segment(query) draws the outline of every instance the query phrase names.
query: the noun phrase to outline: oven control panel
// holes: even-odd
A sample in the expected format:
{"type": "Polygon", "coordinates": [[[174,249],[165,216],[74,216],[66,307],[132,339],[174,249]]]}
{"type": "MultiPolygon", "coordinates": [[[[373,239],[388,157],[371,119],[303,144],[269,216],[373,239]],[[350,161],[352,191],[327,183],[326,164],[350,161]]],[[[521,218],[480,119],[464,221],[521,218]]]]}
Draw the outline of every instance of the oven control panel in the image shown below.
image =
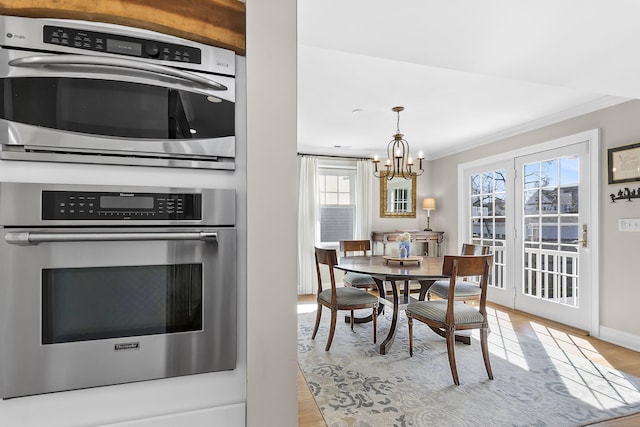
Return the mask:
{"type": "Polygon", "coordinates": [[[202,219],[201,210],[202,201],[200,193],[146,193],[112,192],[60,191],[42,191],[42,220],[198,220],[202,219]]]}
{"type": "Polygon", "coordinates": [[[168,61],[201,64],[201,50],[193,47],[120,35],[115,35],[101,32],[82,30],[71,28],[45,25],[43,31],[43,43],[87,50],[168,61]]]}

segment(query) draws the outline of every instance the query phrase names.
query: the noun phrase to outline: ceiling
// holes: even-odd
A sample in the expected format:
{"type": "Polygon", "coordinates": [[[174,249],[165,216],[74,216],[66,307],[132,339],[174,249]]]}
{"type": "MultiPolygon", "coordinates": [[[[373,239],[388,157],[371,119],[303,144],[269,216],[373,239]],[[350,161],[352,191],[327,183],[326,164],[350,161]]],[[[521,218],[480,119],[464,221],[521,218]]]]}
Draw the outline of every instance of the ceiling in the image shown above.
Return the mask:
{"type": "Polygon", "coordinates": [[[298,1],[298,152],[344,156],[386,156],[386,147],[396,130],[397,115],[390,109],[398,105],[406,107],[400,115],[400,129],[411,146],[412,154],[422,150],[428,159],[434,159],[640,97],[640,3],[636,0],[534,0],[449,0],[325,0],[321,1],[298,1]]]}

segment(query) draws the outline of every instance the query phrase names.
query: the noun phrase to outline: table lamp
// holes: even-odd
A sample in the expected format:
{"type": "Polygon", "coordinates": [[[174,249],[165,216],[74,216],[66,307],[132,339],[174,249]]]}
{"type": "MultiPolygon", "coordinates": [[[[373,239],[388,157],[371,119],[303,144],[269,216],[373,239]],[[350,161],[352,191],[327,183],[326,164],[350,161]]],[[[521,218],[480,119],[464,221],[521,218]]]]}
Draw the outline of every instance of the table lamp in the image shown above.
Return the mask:
{"type": "Polygon", "coordinates": [[[431,210],[435,210],[436,208],[436,202],[434,198],[424,198],[422,202],[422,208],[427,211],[427,226],[425,230],[423,231],[433,231],[430,227],[430,214],[431,210]]]}

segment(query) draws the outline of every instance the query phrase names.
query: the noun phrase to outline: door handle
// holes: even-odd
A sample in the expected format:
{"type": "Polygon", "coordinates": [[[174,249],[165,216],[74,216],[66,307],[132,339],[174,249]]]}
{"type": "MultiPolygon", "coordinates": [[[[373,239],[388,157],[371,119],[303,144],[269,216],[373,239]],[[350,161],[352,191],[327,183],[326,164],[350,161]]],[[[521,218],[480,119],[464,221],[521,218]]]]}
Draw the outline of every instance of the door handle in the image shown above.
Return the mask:
{"type": "Polygon", "coordinates": [[[36,245],[40,243],[79,242],[125,241],[192,241],[197,240],[207,242],[218,242],[217,233],[213,232],[109,232],[99,233],[95,232],[87,233],[63,233],[19,232],[10,232],[5,235],[5,239],[7,243],[21,246],[36,245]]]}
{"type": "Polygon", "coordinates": [[[159,74],[165,75],[184,80],[215,90],[227,90],[227,87],[215,81],[196,75],[196,74],[160,65],[142,62],[121,58],[115,58],[92,56],[70,55],[41,55],[14,59],[9,61],[9,65],[16,67],[41,67],[54,65],[69,66],[93,66],[139,70],[159,74]]]}
{"type": "Polygon", "coordinates": [[[587,224],[583,224],[582,226],[581,237],[579,240],[574,240],[573,243],[579,243],[584,248],[586,248],[588,243],[588,239],[587,224]]]}

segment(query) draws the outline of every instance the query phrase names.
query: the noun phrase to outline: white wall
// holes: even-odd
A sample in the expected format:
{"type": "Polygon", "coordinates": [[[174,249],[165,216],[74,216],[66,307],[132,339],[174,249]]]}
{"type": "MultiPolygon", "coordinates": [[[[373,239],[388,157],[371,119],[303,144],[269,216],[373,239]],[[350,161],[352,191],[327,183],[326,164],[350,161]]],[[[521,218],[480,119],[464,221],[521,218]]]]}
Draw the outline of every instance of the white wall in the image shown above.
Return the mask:
{"type": "MultiPolygon", "coordinates": [[[[416,179],[416,218],[384,218],[380,216],[380,202],[381,192],[380,179],[372,176],[373,183],[372,188],[372,231],[420,230],[425,230],[427,221],[427,212],[422,209],[422,200],[427,197],[436,197],[437,209],[432,211],[430,223],[431,229],[437,231],[442,231],[451,220],[440,212],[440,205],[444,202],[434,190],[432,175],[434,170],[430,164],[432,162],[425,162],[425,172],[416,179]]],[[[441,247],[442,253],[447,253],[447,249],[455,246],[450,246],[450,236],[446,233],[441,247]]],[[[382,249],[382,245],[379,243],[376,249],[376,254],[381,254],[382,249]]]]}
{"type": "Polygon", "coordinates": [[[296,0],[247,0],[246,5],[247,28],[248,122],[248,301],[248,373],[247,420],[250,427],[284,427],[297,425],[297,378],[296,297],[297,224],[296,77],[296,0]]]}
{"type": "Polygon", "coordinates": [[[619,218],[640,218],[640,199],[628,202],[611,203],[609,194],[625,187],[640,188],[640,182],[623,185],[607,185],[607,148],[640,142],[640,101],[631,101],[481,147],[430,162],[429,167],[433,172],[430,178],[433,194],[438,200],[437,218],[449,218],[447,222],[442,222],[439,227],[446,231],[450,245],[458,246],[457,223],[457,165],[473,160],[559,138],[597,128],[601,129],[601,148],[600,155],[601,173],[600,180],[601,236],[590,236],[591,242],[600,245],[600,308],[601,338],[632,348],[640,349],[640,322],[634,321],[637,302],[640,298],[640,289],[636,265],[640,248],[640,233],[620,232],[617,228],[619,218]]]}

